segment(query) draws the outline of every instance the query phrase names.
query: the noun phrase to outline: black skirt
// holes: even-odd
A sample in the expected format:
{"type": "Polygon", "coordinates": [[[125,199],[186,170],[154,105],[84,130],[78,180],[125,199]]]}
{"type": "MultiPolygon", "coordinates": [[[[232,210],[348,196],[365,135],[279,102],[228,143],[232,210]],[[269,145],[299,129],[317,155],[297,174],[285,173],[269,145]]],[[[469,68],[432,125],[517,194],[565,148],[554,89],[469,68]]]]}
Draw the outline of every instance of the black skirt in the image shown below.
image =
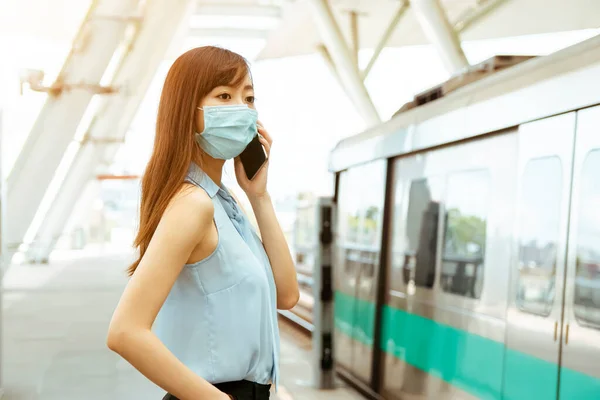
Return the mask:
{"type": "MultiPolygon", "coordinates": [[[[235,400],[268,400],[270,395],[270,385],[260,384],[244,380],[240,381],[228,382],[214,384],[219,390],[234,397],[235,400]]],[[[170,394],[166,394],[163,398],[163,400],[179,400],[178,398],[170,394]]]]}

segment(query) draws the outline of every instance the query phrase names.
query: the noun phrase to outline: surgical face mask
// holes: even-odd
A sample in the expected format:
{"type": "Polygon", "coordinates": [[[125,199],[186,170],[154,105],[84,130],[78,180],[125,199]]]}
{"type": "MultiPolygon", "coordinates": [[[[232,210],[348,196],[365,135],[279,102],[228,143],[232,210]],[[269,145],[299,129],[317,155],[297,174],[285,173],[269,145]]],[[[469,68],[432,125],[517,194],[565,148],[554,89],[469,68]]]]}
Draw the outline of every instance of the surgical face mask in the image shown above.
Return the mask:
{"type": "Polygon", "coordinates": [[[234,158],[241,154],[246,147],[257,134],[257,119],[258,115],[256,110],[250,108],[245,105],[229,105],[227,106],[206,106],[197,108],[204,111],[204,130],[201,134],[196,132],[195,137],[197,142],[204,151],[213,158],[226,160],[234,158]]]}

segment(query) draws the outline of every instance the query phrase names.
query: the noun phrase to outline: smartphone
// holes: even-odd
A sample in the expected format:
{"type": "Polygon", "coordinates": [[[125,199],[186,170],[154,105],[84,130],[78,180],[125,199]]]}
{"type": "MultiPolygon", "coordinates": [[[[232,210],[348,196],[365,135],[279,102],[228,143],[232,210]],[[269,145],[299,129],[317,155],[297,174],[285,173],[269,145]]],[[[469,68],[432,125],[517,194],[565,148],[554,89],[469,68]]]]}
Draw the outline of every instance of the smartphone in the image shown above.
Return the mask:
{"type": "Polygon", "coordinates": [[[257,134],[253,139],[247,146],[244,151],[240,155],[240,160],[243,166],[247,176],[249,180],[253,179],[261,168],[267,161],[267,156],[265,151],[259,140],[259,136],[257,134]]]}

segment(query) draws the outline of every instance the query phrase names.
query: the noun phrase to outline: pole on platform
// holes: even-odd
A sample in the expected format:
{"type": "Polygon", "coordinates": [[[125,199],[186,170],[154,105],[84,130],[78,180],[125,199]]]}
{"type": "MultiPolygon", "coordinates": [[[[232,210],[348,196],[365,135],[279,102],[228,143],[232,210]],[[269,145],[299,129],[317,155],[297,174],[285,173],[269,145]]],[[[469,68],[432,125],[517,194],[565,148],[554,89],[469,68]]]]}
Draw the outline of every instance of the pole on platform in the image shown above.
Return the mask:
{"type": "Polygon", "coordinates": [[[315,385],[318,389],[334,389],[334,349],[333,336],[334,332],[333,295],[333,268],[332,264],[334,235],[333,230],[335,218],[335,211],[333,199],[328,197],[320,197],[317,202],[316,213],[316,218],[318,230],[318,243],[313,274],[313,294],[314,298],[313,313],[313,320],[314,330],[312,336],[314,357],[315,385]]]}

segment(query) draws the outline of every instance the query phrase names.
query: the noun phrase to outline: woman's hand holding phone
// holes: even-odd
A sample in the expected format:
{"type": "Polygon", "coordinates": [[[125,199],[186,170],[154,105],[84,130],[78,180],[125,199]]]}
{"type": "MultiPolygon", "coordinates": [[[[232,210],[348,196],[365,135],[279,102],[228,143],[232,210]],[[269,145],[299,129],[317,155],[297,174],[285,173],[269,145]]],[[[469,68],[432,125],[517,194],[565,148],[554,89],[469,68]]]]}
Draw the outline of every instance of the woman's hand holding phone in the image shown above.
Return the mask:
{"type": "Polygon", "coordinates": [[[267,155],[267,160],[253,178],[251,181],[247,176],[244,167],[239,157],[236,157],[234,161],[237,181],[239,185],[245,192],[249,199],[264,197],[267,193],[267,183],[268,167],[272,143],[272,139],[270,135],[262,125],[260,121],[257,124],[259,140],[267,155]]]}

